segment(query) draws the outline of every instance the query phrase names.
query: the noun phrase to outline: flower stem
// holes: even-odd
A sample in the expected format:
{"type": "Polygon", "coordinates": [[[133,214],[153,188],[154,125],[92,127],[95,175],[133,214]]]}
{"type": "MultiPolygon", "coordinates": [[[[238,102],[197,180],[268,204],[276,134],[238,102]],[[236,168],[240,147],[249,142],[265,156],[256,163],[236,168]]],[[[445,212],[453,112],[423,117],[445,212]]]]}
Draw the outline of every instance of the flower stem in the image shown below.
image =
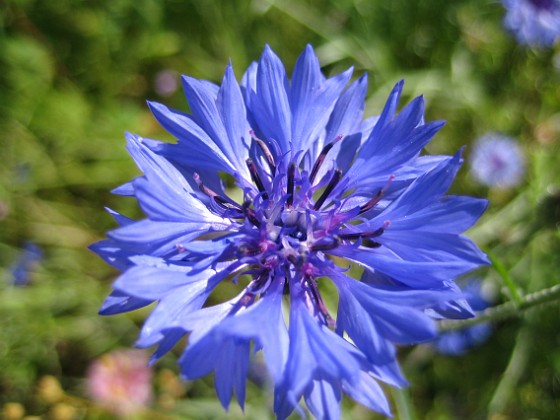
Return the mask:
{"type": "Polygon", "coordinates": [[[502,279],[505,286],[506,286],[513,301],[516,305],[520,305],[523,300],[522,295],[519,290],[519,289],[511,277],[508,271],[500,261],[493,255],[488,251],[487,254],[491,261],[494,267],[502,279]]]}
{"type": "Polygon", "coordinates": [[[439,333],[460,329],[484,322],[496,321],[519,316],[521,312],[536,306],[560,300],[560,283],[554,286],[534,293],[523,296],[518,302],[514,301],[509,301],[503,304],[489,308],[481,312],[474,318],[463,320],[441,321],[439,324],[439,333]]]}
{"type": "Polygon", "coordinates": [[[396,406],[396,410],[398,414],[398,420],[415,420],[414,410],[409,393],[408,388],[400,388],[391,387],[391,392],[396,406]]]}
{"type": "Polygon", "coordinates": [[[529,357],[530,349],[530,343],[532,343],[530,328],[526,325],[521,328],[517,337],[515,346],[513,350],[507,367],[503,374],[501,379],[488,406],[489,416],[491,417],[495,414],[501,413],[505,408],[526,368],[529,357]]]}

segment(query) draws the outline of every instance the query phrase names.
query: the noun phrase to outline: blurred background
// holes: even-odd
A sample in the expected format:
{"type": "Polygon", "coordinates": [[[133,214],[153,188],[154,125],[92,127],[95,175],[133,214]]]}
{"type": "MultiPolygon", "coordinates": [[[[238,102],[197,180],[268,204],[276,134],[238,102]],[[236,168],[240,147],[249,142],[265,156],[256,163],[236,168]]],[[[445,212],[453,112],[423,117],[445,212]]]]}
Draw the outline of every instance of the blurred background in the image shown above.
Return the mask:
{"type": "MultiPolygon", "coordinates": [[[[0,0],[0,363],[0,408],[5,419],[36,418],[54,419],[171,418],[228,418],[271,419],[271,395],[263,384],[262,366],[255,365],[249,382],[245,417],[233,403],[227,415],[214,395],[212,377],[192,383],[179,381],[176,363],[181,347],[148,370],[144,364],[150,352],[122,350],[132,348],[146,311],[105,318],[96,314],[118,273],[86,248],[115,226],[104,205],[135,218],[143,217],[132,199],[110,195],[110,190],[139,174],[125,150],[124,131],[172,142],[151,116],[145,103],[148,98],[188,112],[180,86],[180,73],[220,83],[226,65],[231,59],[238,79],[268,43],[283,60],[289,73],[307,42],[313,45],[328,76],[354,65],[355,75],[370,74],[366,116],[378,114],[393,84],[405,78],[404,103],[422,93],[427,101],[426,120],[443,119],[448,123],[428,147],[427,154],[452,154],[465,144],[466,162],[451,192],[489,198],[491,205],[481,221],[469,234],[493,258],[495,265],[472,275],[489,305],[499,304],[560,282],[560,143],[560,49],[520,45],[501,23],[506,12],[499,1],[315,0],[164,0],[0,0]],[[503,177],[490,176],[507,169],[503,177]]],[[[560,405],[560,308],[555,302],[493,325],[471,349],[457,343],[451,352],[429,345],[401,349],[402,366],[412,386],[408,392],[412,413],[397,412],[397,418],[464,419],[556,418],[560,405]]],[[[348,399],[343,399],[343,418],[379,418],[348,399]]]]}

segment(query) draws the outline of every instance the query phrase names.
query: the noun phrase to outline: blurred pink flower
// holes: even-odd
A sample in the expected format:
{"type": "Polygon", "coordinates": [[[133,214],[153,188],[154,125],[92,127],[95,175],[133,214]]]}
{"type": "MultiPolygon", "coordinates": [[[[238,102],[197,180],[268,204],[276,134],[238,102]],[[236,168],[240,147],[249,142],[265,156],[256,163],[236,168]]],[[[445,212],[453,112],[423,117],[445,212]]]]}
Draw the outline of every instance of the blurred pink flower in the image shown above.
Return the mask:
{"type": "Polygon", "coordinates": [[[103,355],[92,362],[87,373],[87,386],[90,397],[97,403],[118,416],[125,417],[134,413],[149,405],[152,399],[152,370],[147,366],[148,360],[147,354],[140,350],[118,350],[103,355]]]}
{"type": "Polygon", "coordinates": [[[155,75],[154,82],[154,89],[159,96],[166,97],[170,96],[179,88],[179,75],[177,72],[170,70],[162,70],[155,75]]]}

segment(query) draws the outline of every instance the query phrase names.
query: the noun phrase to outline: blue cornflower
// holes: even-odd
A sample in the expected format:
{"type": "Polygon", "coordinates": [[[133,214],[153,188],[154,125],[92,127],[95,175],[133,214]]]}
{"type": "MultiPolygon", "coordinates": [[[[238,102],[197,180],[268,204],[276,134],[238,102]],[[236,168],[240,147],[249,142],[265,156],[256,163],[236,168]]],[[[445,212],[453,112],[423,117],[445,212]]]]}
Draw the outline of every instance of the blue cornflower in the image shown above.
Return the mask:
{"type": "Polygon", "coordinates": [[[179,361],[184,378],[194,379],[213,372],[218,397],[226,409],[234,392],[240,405],[244,405],[246,380],[251,354],[262,350],[274,389],[274,410],[278,418],[287,418],[303,398],[312,414],[319,418],[338,418],[342,391],[368,408],[390,415],[390,408],[378,381],[399,387],[406,384],[397,364],[395,346],[431,340],[437,335],[429,311],[452,312],[456,316],[471,316],[470,308],[457,308],[453,301],[461,298],[452,279],[488,261],[483,253],[462,233],[474,223],[486,207],[486,200],[445,195],[462,162],[460,151],[454,156],[418,156],[443,123],[423,121],[423,97],[418,97],[396,114],[403,83],[396,84],[380,116],[362,120],[367,84],[365,75],[348,85],[352,70],[325,79],[314,51],[309,45],[298,59],[290,81],[279,58],[266,46],[259,62],[251,65],[239,85],[229,64],[220,86],[185,76],[182,83],[192,114],[180,112],[156,103],[148,103],[158,122],[179,140],[173,145],[128,134],[128,149],[144,175],[114,191],[119,194],[135,196],[148,218],[136,222],[110,210],[121,226],[91,248],[122,272],[100,313],[114,314],[157,303],[141,330],[138,347],[158,345],[152,360],[156,361],[188,333],[188,345],[179,361]],[[235,282],[240,292],[227,302],[211,306],[207,299],[221,282],[235,282]],[[332,282],[339,293],[337,316],[322,295],[323,282],[332,282]],[[242,198],[234,201],[223,186],[221,173],[230,174],[242,198]],[[350,277],[349,265],[361,266],[361,279],[350,277]]]}
{"type": "Polygon", "coordinates": [[[517,186],[523,180],[525,162],[523,153],[517,143],[513,138],[497,133],[488,133],[480,138],[475,142],[472,154],[470,158],[471,173],[474,178],[480,183],[487,186],[503,189],[517,186]]]}
{"type": "MultiPolygon", "coordinates": [[[[439,353],[456,356],[464,354],[469,348],[482,343],[491,335],[492,328],[489,323],[481,323],[460,330],[452,331],[441,334],[434,342],[434,346],[439,353]]],[[[464,298],[474,312],[481,312],[490,306],[489,302],[483,294],[480,281],[474,280],[469,280],[463,288],[464,298]]]]}
{"type": "Polygon", "coordinates": [[[503,4],[507,11],[504,21],[505,27],[512,32],[520,43],[536,46],[552,46],[560,35],[560,0],[502,0],[503,4]]]}
{"type": "Polygon", "coordinates": [[[43,257],[43,253],[40,247],[31,242],[26,242],[16,262],[12,265],[10,270],[12,279],[12,284],[16,286],[25,286],[29,284],[30,280],[30,275],[33,268],[43,257]]]}

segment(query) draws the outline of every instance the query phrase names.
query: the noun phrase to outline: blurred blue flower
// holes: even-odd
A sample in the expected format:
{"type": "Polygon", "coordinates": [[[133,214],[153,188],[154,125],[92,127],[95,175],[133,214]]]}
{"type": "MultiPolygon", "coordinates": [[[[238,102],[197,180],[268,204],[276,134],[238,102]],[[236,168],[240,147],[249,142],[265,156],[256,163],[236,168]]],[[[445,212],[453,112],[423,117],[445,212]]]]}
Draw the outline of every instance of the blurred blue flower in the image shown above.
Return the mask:
{"type": "Polygon", "coordinates": [[[520,148],[514,139],[498,133],[488,133],[475,142],[472,154],[470,158],[471,174],[478,182],[489,187],[504,188],[508,188],[516,186],[523,180],[525,166],[524,156],[520,148]]]}
{"type": "Polygon", "coordinates": [[[424,311],[437,305],[442,313],[448,310],[456,316],[473,316],[469,308],[457,308],[453,301],[460,298],[452,279],[488,261],[485,255],[461,233],[474,224],[486,207],[486,200],[445,195],[462,163],[460,152],[453,156],[418,156],[443,123],[439,121],[424,123],[424,98],[418,97],[396,114],[403,83],[396,84],[380,116],[362,120],[368,80],[365,75],[348,85],[353,69],[326,79],[310,45],[298,59],[290,81],[279,58],[267,46],[258,63],[252,63],[239,85],[229,64],[220,86],[186,76],[182,79],[191,115],[154,103],[148,103],[157,120],[179,140],[173,145],[128,134],[128,149],[144,175],[114,190],[118,194],[135,196],[148,218],[136,222],[110,210],[121,227],[108,233],[109,238],[91,246],[103,259],[123,271],[99,313],[108,315],[128,311],[158,302],[142,329],[137,346],[159,345],[151,360],[157,360],[188,332],[189,344],[179,361],[185,379],[194,379],[214,372],[216,392],[226,409],[234,393],[242,407],[251,353],[262,350],[274,387],[276,417],[284,419],[295,409],[302,412],[299,402],[303,398],[312,414],[319,418],[338,418],[342,391],[368,408],[389,415],[391,409],[377,380],[399,387],[407,384],[397,365],[395,345],[428,341],[436,337],[434,322],[424,311]],[[238,285],[238,295],[213,307],[207,300],[217,285],[227,281],[238,285]],[[339,295],[336,320],[321,291],[323,282],[333,282],[339,295]],[[230,174],[243,197],[237,201],[228,196],[219,173],[230,174]],[[351,261],[364,268],[361,281],[347,275],[351,261]],[[286,324],[282,307],[288,304],[286,324]]]}
{"type": "Polygon", "coordinates": [[[505,27],[512,32],[520,43],[536,46],[552,46],[560,35],[560,0],[502,0],[503,4],[507,11],[504,20],[505,27]]]}
{"type": "MultiPolygon", "coordinates": [[[[443,354],[452,355],[462,355],[470,348],[484,342],[491,334],[492,328],[489,323],[482,323],[459,330],[443,333],[434,341],[434,345],[437,351],[443,354]]],[[[490,306],[488,300],[483,296],[480,281],[470,280],[463,289],[464,297],[466,301],[474,311],[479,312],[484,310],[490,306]]]]}
{"type": "Polygon", "coordinates": [[[171,95],[176,92],[180,85],[179,80],[179,75],[177,72],[170,70],[162,70],[155,75],[153,83],[154,89],[157,94],[163,97],[167,97],[171,95]]]}
{"type": "Polygon", "coordinates": [[[41,260],[43,255],[42,251],[38,246],[31,242],[26,242],[16,262],[12,266],[10,270],[12,279],[12,284],[16,286],[26,286],[30,280],[30,273],[35,265],[41,260]]]}

